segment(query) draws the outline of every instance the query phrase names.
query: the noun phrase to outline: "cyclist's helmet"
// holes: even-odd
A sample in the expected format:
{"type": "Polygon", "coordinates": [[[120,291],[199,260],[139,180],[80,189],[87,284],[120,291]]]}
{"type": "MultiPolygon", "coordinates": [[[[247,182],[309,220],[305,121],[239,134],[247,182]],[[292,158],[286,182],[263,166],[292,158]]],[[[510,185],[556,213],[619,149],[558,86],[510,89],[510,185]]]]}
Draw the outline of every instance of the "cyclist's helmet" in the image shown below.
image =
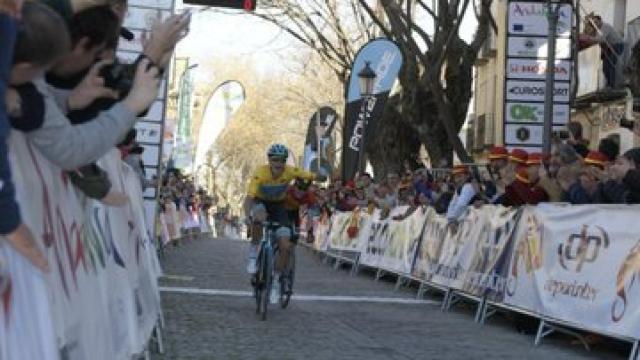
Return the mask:
{"type": "Polygon", "coordinates": [[[267,154],[268,157],[274,156],[281,157],[285,159],[288,158],[289,151],[288,150],[286,146],[282,144],[276,143],[277,144],[272,144],[269,148],[267,154]]]}

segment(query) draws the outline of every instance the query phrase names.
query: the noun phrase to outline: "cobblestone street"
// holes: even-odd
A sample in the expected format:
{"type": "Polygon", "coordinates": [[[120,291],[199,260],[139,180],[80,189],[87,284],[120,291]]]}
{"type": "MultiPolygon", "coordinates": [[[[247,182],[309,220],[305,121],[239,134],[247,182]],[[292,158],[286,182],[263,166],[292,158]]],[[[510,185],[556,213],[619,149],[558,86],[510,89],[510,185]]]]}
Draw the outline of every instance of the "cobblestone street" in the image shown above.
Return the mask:
{"type": "Polygon", "coordinates": [[[566,336],[552,336],[535,348],[532,336],[519,334],[503,316],[492,318],[484,327],[473,322],[474,307],[457,306],[449,312],[441,312],[438,298],[430,297],[420,303],[415,301],[416,288],[404,288],[394,292],[394,281],[374,281],[372,273],[365,271],[354,277],[344,270],[335,270],[308,249],[299,247],[297,251],[297,276],[294,290],[297,297],[285,311],[276,306],[270,306],[267,322],[260,322],[255,313],[255,300],[249,296],[251,289],[247,275],[244,271],[247,241],[208,239],[186,241],[166,251],[163,267],[166,277],[161,281],[165,326],[165,355],[153,354],[153,359],[600,359],[624,359],[626,348],[598,348],[589,353],[566,336]],[[200,292],[205,294],[185,293],[185,291],[200,292]]]}

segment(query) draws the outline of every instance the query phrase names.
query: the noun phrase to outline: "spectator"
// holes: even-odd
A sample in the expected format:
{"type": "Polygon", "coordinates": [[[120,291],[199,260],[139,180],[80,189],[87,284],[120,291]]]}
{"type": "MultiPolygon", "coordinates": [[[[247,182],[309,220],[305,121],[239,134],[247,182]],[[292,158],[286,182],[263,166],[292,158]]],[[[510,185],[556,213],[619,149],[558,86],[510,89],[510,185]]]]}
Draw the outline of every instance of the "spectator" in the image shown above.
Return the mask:
{"type": "Polygon", "coordinates": [[[606,137],[601,140],[598,147],[598,151],[606,156],[608,162],[614,162],[619,155],[620,151],[620,146],[618,142],[611,137],[606,137]]]}
{"type": "Polygon", "coordinates": [[[589,44],[599,44],[601,48],[601,58],[603,62],[603,71],[606,81],[607,88],[617,88],[622,85],[617,76],[617,70],[618,60],[624,52],[624,40],[621,34],[609,24],[604,22],[600,16],[592,13],[586,17],[587,25],[584,32],[581,37],[585,41],[589,44]]]}
{"type": "Polygon", "coordinates": [[[567,144],[571,145],[578,154],[583,158],[584,158],[588,155],[589,149],[588,147],[589,143],[586,139],[583,138],[583,129],[581,123],[574,121],[572,121],[567,124],[567,128],[569,132],[569,139],[567,140],[567,144]]]}
{"type": "Polygon", "coordinates": [[[452,171],[454,186],[455,184],[455,192],[448,207],[446,216],[449,223],[454,225],[465,213],[467,208],[473,201],[477,194],[477,192],[470,180],[469,175],[470,175],[467,166],[463,165],[456,165],[452,171]]]}

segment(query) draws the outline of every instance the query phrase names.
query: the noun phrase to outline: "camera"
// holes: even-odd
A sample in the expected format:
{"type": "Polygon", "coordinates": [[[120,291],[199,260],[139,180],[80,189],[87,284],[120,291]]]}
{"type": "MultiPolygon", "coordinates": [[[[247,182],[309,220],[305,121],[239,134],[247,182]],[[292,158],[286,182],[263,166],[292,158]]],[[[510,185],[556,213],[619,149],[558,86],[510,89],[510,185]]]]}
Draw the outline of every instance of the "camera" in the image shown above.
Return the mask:
{"type": "Polygon", "coordinates": [[[118,62],[104,66],[101,70],[99,75],[104,79],[105,87],[115,90],[122,96],[126,96],[132,88],[136,70],[136,64],[123,64],[118,62]]]}
{"type": "Polygon", "coordinates": [[[620,121],[620,127],[626,128],[627,129],[631,131],[634,131],[635,125],[635,121],[626,119],[627,118],[621,118],[620,121]]]}

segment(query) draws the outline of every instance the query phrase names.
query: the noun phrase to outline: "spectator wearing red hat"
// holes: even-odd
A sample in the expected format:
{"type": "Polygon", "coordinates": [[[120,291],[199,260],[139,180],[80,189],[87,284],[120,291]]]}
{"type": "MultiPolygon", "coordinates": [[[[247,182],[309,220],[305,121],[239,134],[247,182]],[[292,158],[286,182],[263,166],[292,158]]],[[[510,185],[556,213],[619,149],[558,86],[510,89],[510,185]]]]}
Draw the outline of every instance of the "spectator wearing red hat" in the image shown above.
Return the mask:
{"type": "Polygon", "coordinates": [[[532,165],[528,166],[526,164],[518,167],[513,183],[507,186],[505,193],[497,202],[505,206],[519,206],[527,204],[533,205],[550,200],[549,196],[544,189],[537,184],[539,178],[538,173],[542,159],[542,155],[534,155],[529,162],[532,165]]]}
{"type": "Polygon", "coordinates": [[[454,229],[459,219],[464,215],[467,208],[474,200],[477,194],[476,189],[470,180],[468,167],[464,165],[455,165],[452,172],[453,180],[456,189],[447,209],[447,213],[446,216],[449,224],[453,225],[454,229]]]}
{"type": "Polygon", "coordinates": [[[509,158],[509,154],[506,148],[501,146],[495,146],[490,150],[489,156],[490,168],[493,173],[499,173],[502,169],[508,165],[509,158]]]}

